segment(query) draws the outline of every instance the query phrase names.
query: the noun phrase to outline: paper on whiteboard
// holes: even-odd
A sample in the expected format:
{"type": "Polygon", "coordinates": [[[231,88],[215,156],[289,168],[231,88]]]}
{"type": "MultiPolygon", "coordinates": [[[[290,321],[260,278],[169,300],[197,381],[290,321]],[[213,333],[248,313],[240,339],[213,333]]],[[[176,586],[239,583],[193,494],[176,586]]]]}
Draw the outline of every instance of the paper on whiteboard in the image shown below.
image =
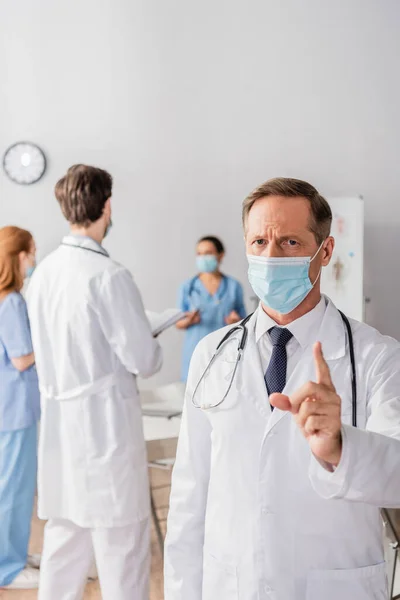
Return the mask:
{"type": "Polygon", "coordinates": [[[329,266],[323,269],[322,276],[322,291],[331,298],[335,305],[349,317],[362,321],[364,309],[363,274],[364,203],[360,197],[345,197],[328,199],[333,214],[332,229],[331,233],[335,239],[335,249],[329,266]]]}

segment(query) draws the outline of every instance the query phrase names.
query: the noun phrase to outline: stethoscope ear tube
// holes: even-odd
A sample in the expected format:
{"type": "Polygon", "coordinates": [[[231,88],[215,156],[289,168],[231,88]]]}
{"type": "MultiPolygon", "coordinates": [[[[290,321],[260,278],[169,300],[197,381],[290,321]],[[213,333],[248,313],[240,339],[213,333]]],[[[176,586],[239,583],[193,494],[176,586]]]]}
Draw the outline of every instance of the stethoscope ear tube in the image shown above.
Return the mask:
{"type": "Polygon", "coordinates": [[[105,251],[103,252],[99,250],[94,250],[96,249],[86,247],[82,245],[76,244],[70,244],[62,241],[61,245],[79,249],[98,254],[105,257],[109,258],[108,253],[105,251]]]}
{"type": "Polygon", "coordinates": [[[349,342],[349,349],[351,365],[351,374],[352,396],[352,425],[357,428],[357,387],[356,368],[355,364],[354,343],[352,331],[350,323],[346,315],[339,310],[341,316],[346,328],[349,342]]]}
{"type": "Polygon", "coordinates": [[[206,368],[202,374],[196,386],[192,395],[192,405],[196,408],[200,408],[204,410],[217,407],[222,404],[229,393],[233,383],[240,360],[241,360],[248,336],[248,331],[246,325],[253,314],[248,315],[242,322],[236,325],[229,330],[218,344],[213,355],[210,360],[206,368]],[[195,397],[200,385],[223,347],[236,332],[241,330],[242,332],[239,341],[237,351],[237,356],[234,368],[227,391],[218,403],[211,405],[198,405],[195,401],[195,397]]]}
{"type": "MultiPolygon", "coordinates": [[[[226,276],[222,274],[221,288],[218,292],[218,297],[214,296],[214,300],[216,304],[220,304],[222,297],[226,295],[227,289],[227,281],[226,276]]],[[[195,289],[195,285],[197,280],[201,277],[197,274],[190,280],[187,295],[189,302],[190,302],[193,292],[196,292],[199,296],[199,291],[195,289]]]]}

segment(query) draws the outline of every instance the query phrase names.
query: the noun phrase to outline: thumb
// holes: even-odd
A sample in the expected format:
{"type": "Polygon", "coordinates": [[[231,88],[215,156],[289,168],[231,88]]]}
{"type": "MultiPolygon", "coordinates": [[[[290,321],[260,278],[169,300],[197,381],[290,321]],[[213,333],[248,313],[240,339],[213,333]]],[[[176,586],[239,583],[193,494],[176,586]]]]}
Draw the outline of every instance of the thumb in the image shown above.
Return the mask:
{"type": "Polygon", "coordinates": [[[278,393],[274,393],[270,395],[269,400],[272,406],[284,411],[288,411],[291,412],[292,410],[292,405],[288,396],[283,394],[278,393]]]}

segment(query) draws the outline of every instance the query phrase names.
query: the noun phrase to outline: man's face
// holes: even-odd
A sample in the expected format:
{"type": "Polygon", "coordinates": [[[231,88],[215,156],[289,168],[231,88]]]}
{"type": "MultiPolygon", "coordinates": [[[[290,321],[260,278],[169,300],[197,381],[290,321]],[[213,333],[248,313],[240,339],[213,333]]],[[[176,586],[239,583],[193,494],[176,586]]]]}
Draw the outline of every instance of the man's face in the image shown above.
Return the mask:
{"type": "MultiPolygon", "coordinates": [[[[278,196],[269,196],[257,200],[251,209],[247,219],[245,237],[247,254],[252,255],[270,257],[312,257],[317,253],[319,246],[315,238],[314,233],[310,231],[310,204],[305,198],[289,198],[278,196]]],[[[311,263],[309,275],[313,283],[317,278],[321,267],[329,264],[334,245],[333,237],[329,237],[324,243],[318,254],[311,263]]]]}

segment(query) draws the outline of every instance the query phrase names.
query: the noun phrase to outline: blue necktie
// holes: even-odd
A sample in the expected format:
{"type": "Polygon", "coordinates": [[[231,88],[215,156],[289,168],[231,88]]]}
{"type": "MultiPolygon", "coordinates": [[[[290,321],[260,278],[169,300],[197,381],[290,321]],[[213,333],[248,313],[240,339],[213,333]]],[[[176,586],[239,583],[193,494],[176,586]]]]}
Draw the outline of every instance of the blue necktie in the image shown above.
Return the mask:
{"type": "Polygon", "coordinates": [[[285,387],[286,381],[287,360],[286,345],[292,337],[292,333],[285,328],[273,327],[268,332],[273,345],[272,355],[267,369],[265,375],[265,381],[267,389],[269,395],[273,393],[281,393],[285,387]]]}

